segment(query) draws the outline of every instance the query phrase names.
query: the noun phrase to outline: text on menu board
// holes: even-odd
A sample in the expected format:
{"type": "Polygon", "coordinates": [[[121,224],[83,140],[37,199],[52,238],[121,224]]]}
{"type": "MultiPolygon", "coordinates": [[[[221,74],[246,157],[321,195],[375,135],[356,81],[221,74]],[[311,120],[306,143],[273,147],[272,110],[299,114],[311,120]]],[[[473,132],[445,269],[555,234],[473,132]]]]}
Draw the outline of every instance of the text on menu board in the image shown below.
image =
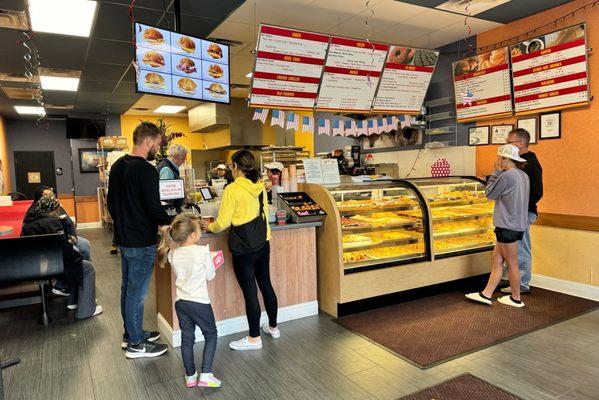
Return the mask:
{"type": "Polygon", "coordinates": [[[589,100],[587,54],[585,27],[584,23],[551,33],[511,46],[512,75],[515,111],[521,114],[534,113],[554,109],[564,108],[586,104],[589,100]]]}
{"type": "Polygon", "coordinates": [[[190,99],[223,103],[230,103],[229,67],[229,46],[139,23],[135,23],[136,46],[135,51],[138,68],[137,85],[137,91],[154,94],[180,97],[190,99]]]}
{"type": "Polygon", "coordinates": [[[479,119],[492,118],[511,115],[512,111],[512,101],[510,77],[508,47],[503,47],[492,51],[460,60],[452,63],[457,122],[465,122],[479,119]]]}

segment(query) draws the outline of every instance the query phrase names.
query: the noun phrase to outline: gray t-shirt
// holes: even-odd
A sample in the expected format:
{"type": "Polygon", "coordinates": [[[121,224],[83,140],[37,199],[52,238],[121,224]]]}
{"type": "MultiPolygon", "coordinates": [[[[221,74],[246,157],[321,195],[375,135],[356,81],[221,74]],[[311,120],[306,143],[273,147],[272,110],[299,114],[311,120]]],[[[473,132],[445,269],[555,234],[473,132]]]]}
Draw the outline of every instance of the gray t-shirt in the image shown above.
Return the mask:
{"type": "Polygon", "coordinates": [[[507,171],[499,170],[494,172],[490,177],[488,181],[485,193],[487,198],[495,201],[493,221],[495,227],[499,227],[516,231],[525,231],[528,227],[529,223],[528,218],[528,206],[530,187],[528,175],[518,168],[513,168],[507,171]]]}

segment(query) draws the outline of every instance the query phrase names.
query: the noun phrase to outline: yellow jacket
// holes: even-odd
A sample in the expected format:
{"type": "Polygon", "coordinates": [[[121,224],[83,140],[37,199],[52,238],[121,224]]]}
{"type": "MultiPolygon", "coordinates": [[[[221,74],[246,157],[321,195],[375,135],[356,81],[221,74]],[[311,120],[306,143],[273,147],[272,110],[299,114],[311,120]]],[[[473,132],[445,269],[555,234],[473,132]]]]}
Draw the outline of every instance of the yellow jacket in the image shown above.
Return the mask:
{"type": "Polygon", "coordinates": [[[267,240],[270,240],[270,225],[268,222],[268,203],[266,190],[262,181],[255,183],[244,177],[237,177],[234,182],[228,185],[224,190],[218,215],[215,221],[208,226],[208,230],[212,232],[219,232],[225,230],[231,225],[238,226],[251,221],[259,215],[259,203],[258,196],[263,192],[264,213],[267,226],[267,240]]]}

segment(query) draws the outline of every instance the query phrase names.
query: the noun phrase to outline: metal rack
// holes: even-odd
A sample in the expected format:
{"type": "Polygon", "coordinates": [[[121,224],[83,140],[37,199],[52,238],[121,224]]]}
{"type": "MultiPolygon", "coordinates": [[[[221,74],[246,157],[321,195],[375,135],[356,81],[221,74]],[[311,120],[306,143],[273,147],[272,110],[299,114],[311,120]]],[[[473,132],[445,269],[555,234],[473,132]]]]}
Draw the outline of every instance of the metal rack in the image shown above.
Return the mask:
{"type": "Polygon", "coordinates": [[[301,166],[302,160],[310,157],[310,153],[304,147],[286,146],[270,146],[261,148],[260,155],[260,167],[261,171],[264,171],[264,163],[275,162],[281,162],[286,167],[292,165],[301,166]]]}

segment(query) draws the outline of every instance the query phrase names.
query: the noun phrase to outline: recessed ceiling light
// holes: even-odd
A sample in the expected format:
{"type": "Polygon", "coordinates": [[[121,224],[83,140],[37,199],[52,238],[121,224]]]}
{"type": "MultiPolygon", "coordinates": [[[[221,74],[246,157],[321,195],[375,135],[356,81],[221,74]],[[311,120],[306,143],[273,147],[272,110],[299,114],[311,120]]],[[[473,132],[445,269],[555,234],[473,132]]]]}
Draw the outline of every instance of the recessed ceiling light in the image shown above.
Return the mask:
{"type": "Polygon", "coordinates": [[[18,113],[22,115],[45,115],[46,113],[44,108],[43,107],[31,106],[14,106],[14,107],[17,112],[18,113]]]}
{"type": "Polygon", "coordinates": [[[43,32],[84,37],[89,37],[97,5],[97,1],[79,0],[29,0],[29,13],[31,21],[32,30],[36,32],[43,32]]]}
{"type": "Polygon", "coordinates": [[[40,81],[42,89],[47,90],[72,91],[77,91],[79,83],[79,78],[58,77],[52,76],[40,76],[40,81]]]}
{"type": "Polygon", "coordinates": [[[250,72],[244,76],[248,77],[246,78],[251,78],[253,76],[253,72],[250,72]]]}
{"type": "Polygon", "coordinates": [[[185,109],[187,107],[185,106],[184,106],[162,105],[153,111],[154,113],[169,114],[175,114],[185,109]]]}

